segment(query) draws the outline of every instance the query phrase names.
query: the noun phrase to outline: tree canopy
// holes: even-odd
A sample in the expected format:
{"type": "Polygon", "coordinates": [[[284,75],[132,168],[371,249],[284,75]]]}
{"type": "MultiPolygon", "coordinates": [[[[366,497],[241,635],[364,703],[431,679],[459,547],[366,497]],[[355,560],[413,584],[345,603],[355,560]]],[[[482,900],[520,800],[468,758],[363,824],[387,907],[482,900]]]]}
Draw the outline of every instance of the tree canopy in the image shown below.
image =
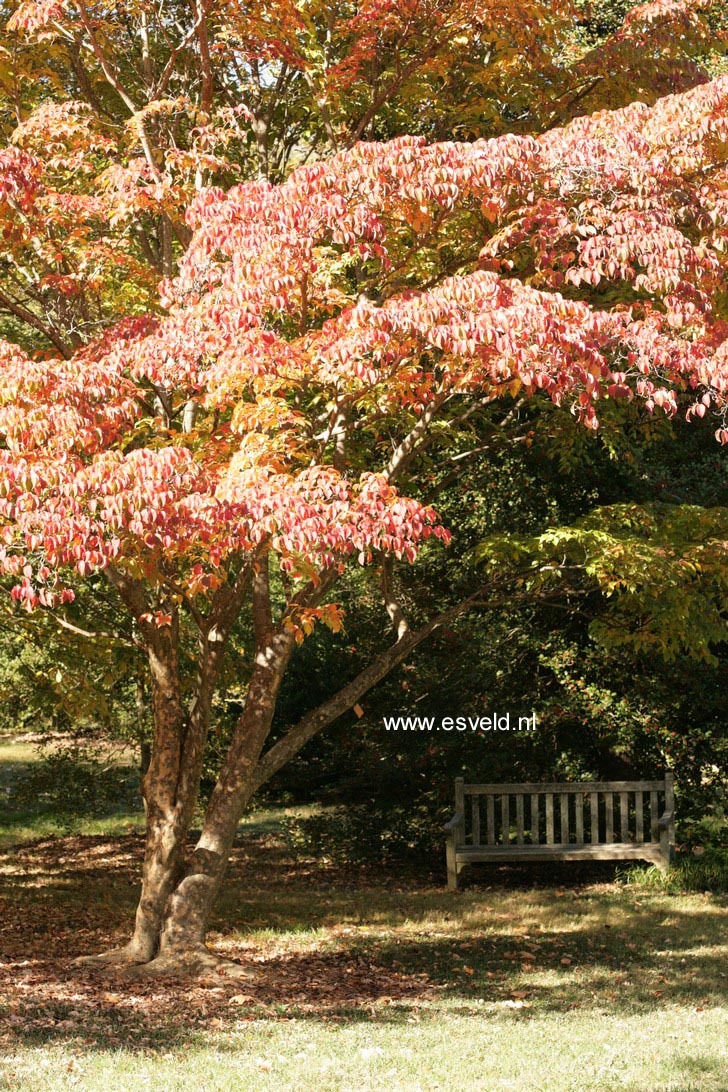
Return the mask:
{"type": "Polygon", "coordinates": [[[148,826],[143,890],[133,942],[113,959],[206,965],[205,932],[241,812],[261,785],[434,632],[469,610],[527,595],[560,596],[554,572],[572,566],[620,599],[620,633],[659,641],[660,611],[644,610],[685,565],[700,588],[700,607],[673,640],[676,648],[708,646],[724,633],[724,519],[697,509],[671,522],[625,511],[494,550],[470,593],[413,624],[399,599],[397,567],[455,536],[426,498],[427,459],[466,428],[509,435],[512,422],[527,424],[529,407],[574,418],[591,433],[622,404],[637,413],[712,419],[715,440],[728,443],[726,296],[728,79],[684,64],[688,43],[707,52],[710,4],[662,0],[630,10],[622,28],[593,49],[650,46],[680,88],[692,71],[691,89],[549,125],[574,111],[564,100],[563,78],[595,59],[573,37],[571,8],[533,4],[371,4],[352,10],[302,5],[248,10],[196,6],[191,14],[133,4],[128,10],[44,1],[21,4],[8,24],[44,45],[53,93],[39,103],[27,75],[39,59],[18,54],[14,132],[0,154],[0,217],[7,339],[0,347],[0,567],[20,608],[55,611],[60,624],[88,638],[97,631],[82,581],[105,579],[130,615],[134,642],[148,658],[155,742],[144,784],[148,826]],[[297,646],[320,624],[339,632],[343,617],[336,590],[346,570],[370,569],[395,639],[266,747],[282,681],[297,646]],[[479,97],[480,122],[518,76],[540,54],[544,130],[429,142],[442,126],[450,136],[459,78],[479,97]],[[234,652],[246,693],[192,854],[186,854],[215,698],[225,664],[234,652]],[[668,556],[664,539],[678,528],[692,555],[668,556]],[[260,145],[262,102],[282,135],[260,145]],[[453,48],[472,44],[466,64],[453,66],[453,48]],[[420,132],[364,141],[408,126],[420,132]],[[410,94],[434,125],[419,123],[410,94]]]}

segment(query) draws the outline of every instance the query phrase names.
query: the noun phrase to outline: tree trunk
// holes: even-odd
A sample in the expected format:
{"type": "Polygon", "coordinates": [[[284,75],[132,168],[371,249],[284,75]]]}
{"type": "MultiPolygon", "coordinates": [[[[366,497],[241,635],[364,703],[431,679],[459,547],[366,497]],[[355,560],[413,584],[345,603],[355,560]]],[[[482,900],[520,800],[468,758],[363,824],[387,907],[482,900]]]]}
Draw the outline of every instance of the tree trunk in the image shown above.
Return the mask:
{"type": "Polygon", "coordinates": [[[172,625],[148,631],[148,656],[150,671],[154,731],[150,761],[141,783],[146,815],[146,839],[140,899],[137,908],[133,935],[125,946],[97,957],[100,963],[147,964],[158,954],[167,909],[172,895],[184,874],[187,837],[197,802],[205,742],[209,726],[210,710],[220,656],[213,642],[202,640],[199,674],[193,699],[187,712],[183,706],[178,647],[179,635],[177,613],[172,610],[172,625]]]}
{"type": "MultiPolygon", "coordinates": [[[[223,602],[219,622],[201,634],[198,682],[187,714],[183,709],[178,660],[178,617],[172,608],[172,625],[146,631],[151,679],[154,740],[150,765],[141,785],[147,813],[147,833],[140,900],[137,908],[134,933],[127,946],[98,958],[100,962],[146,964],[151,972],[196,971],[220,962],[204,946],[210,916],[226,868],[239,820],[256,787],[255,770],[270,728],[280,685],[294,645],[294,630],[272,624],[267,558],[252,578],[252,601],[256,655],[245,704],[207,810],[201,835],[193,852],[186,856],[186,843],[197,800],[212,699],[225,642],[239,609],[234,598],[223,602]]],[[[117,580],[117,585],[131,604],[131,591],[117,580]]],[[[242,595],[247,580],[243,576],[237,594],[242,595]]]]}
{"type": "Polygon", "coordinates": [[[151,682],[154,737],[149,764],[141,783],[146,815],[146,841],[140,900],[137,907],[134,932],[126,947],[100,956],[102,961],[128,963],[148,963],[158,951],[165,907],[183,869],[186,837],[196,800],[194,792],[181,799],[179,792],[180,774],[185,738],[191,731],[200,731],[201,725],[191,725],[183,710],[178,659],[178,619],[173,615],[173,624],[154,633],[148,648],[151,682]]]}
{"type": "Polygon", "coordinates": [[[131,963],[146,963],[153,959],[158,951],[165,910],[168,900],[180,876],[183,866],[186,832],[176,826],[172,817],[159,815],[153,820],[148,814],[146,843],[142,879],[142,890],[136,912],[134,932],[131,939],[123,951],[131,963]]]}
{"type": "Polygon", "coordinates": [[[293,633],[283,631],[267,635],[263,647],[259,646],[244,709],[238,722],[227,755],[207,809],[200,837],[166,906],[160,942],[158,963],[179,967],[206,966],[215,961],[205,946],[210,917],[225,873],[239,821],[256,788],[255,774],[259,757],[270,729],[279,689],[294,643],[293,633]]]}

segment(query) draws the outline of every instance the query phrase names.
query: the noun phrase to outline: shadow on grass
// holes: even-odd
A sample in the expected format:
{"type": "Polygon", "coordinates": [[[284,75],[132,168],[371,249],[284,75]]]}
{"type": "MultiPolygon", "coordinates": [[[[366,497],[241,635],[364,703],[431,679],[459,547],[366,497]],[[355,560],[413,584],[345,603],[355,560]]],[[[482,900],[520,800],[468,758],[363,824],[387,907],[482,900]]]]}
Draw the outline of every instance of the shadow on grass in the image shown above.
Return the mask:
{"type": "Polygon", "coordinates": [[[0,856],[0,1022],[10,1045],[56,1042],[80,1044],[85,1050],[122,1048],[141,1051],[193,1042],[211,1029],[234,1032],[252,1020],[300,1018],[331,1022],[437,1020],[445,1011],[491,1020],[528,1020],[539,1014],[578,1009],[586,1013],[645,1014],[683,1005],[693,1011],[725,1004],[728,991],[725,957],[727,900],[700,895],[675,897],[601,882],[574,883],[574,869],[538,876],[524,869],[499,871],[496,882],[457,894],[380,871],[344,872],[316,862],[293,862],[265,828],[235,852],[228,884],[211,937],[212,946],[243,964],[253,977],[242,982],[218,974],[200,982],[135,981],[78,969],[71,958],[122,943],[130,929],[137,893],[142,837],[74,837],[37,843],[0,856]]]}

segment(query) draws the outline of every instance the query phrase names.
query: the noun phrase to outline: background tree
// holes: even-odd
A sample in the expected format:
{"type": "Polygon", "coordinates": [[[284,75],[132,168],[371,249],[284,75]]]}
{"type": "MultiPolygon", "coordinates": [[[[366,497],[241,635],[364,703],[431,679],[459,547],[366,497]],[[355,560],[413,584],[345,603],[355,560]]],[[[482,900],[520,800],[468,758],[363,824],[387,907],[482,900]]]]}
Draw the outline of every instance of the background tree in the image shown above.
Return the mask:
{"type": "MultiPolygon", "coordinates": [[[[645,540],[611,540],[622,577],[637,567],[623,558],[624,548],[637,550],[636,561],[655,593],[664,622],[646,632],[657,644],[636,649],[634,625],[646,603],[636,595],[627,614],[612,610],[614,595],[577,569],[554,568],[562,597],[546,604],[521,602],[467,615],[434,636],[360,703],[364,714],[349,713],[277,775],[274,798],[297,803],[320,801],[326,809],[314,818],[289,821],[292,843],[307,853],[349,861],[407,857],[419,867],[440,861],[440,823],[452,813],[452,778],[486,781],[596,780],[658,776],[667,764],[675,771],[679,794],[680,840],[705,842],[698,824],[720,801],[725,781],[725,700],[720,683],[725,667],[724,631],[711,625],[713,607],[701,601],[689,552],[702,548],[682,537],[683,563],[658,579],[663,557],[681,542],[674,533],[645,561],[645,540]],[[384,720],[400,715],[438,717],[537,710],[538,731],[533,735],[385,731],[384,720]],[[673,648],[676,633],[689,644],[689,652],[673,648]],[[701,625],[691,641],[689,620],[697,615],[701,625]]],[[[725,513],[726,487],[724,460],[708,424],[649,417],[623,402],[613,406],[594,435],[534,402],[528,405],[527,441],[511,442],[506,430],[482,452],[483,435],[462,436],[432,462],[425,496],[436,501],[443,522],[457,531],[450,550],[423,556],[400,576],[400,597],[409,614],[473,590],[477,573],[471,558],[487,538],[487,556],[508,564],[508,551],[554,528],[573,526],[600,506],[603,517],[614,505],[640,504],[640,525],[648,512],[695,513],[695,504],[725,513]]],[[[283,686],[272,734],[281,733],[296,715],[303,688],[324,696],[335,673],[352,674],[383,640],[376,597],[359,579],[341,591],[346,620],[346,643],[321,632],[304,645],[283,686]]],[[[719,553],[716,577],[724,577],[725,558],[719,553]]]]}

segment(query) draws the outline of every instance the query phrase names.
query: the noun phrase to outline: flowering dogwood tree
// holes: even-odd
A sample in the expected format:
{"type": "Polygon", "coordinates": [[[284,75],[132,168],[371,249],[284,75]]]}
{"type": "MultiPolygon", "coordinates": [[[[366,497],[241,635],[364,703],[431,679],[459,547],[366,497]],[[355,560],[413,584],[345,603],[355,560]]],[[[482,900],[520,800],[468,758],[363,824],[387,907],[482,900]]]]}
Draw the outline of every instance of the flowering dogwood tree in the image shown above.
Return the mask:
{"type": "MultiPolygon", "coordinates": [[[[241,814],[257,789],[436,629],[491,595],[489,587],[417,628],[410,627],[396,595],[396,563],[413,561],[428,539],[448,543],[451,532],[416,495],[417,460],[444,430],[457,430],[480,406],[522,398],[545,399],[597,430],[601,405],[624,398],[671,415],[686,396],[689,416],[716,415],[716,438],[727,441],[728,341],[724,308],[728,219],[728,78],[656,102],[588,116],[540,136],[429,144],[417,136],[355,145],[323,161],[302,166],[279,186],[264,181],[196,190],[177,237],[186,244],[178,273],[162,281],[159,298],[86,342],[32,355],[9,341],[0,346],[0,565],[19,609],[53,611],[64,625],[78,579],[101,573],[130,617],[148,660],[154,720],[153,755],[143,785],[148,819],[142,890],[130,943],[103,958],[162,969],[211,965],[204,937],[241,814]],[[281,681],[296,647],[317,624],[341,628],[336,584],[352,565],[376,569],[394,640],[352,680],[269,745],[268,739],[281,681]],[[253,638],[245,653],[246,698],[192,852],[187,851],[213,703],[235,626],[247,616],[253,638]],[[196,635],[195,677],[182,677],[182,631],[196,635]]],[[[49,209],[73,221],[72,203],[58,197],[39,149],[11,147],[0,153],[0,212],[9,246],[32,248],[49,209]]],[[[77,238],[97,270],[114,266],[107,238],[93,228],[92,193],[81,202],[77,238]]],[[[78,296],[74,276],[58,271],[50,287],[74,306],[78,296]]],[[[48,267],[47,234],[35,259],[48,267]]],[[[54,20],[71,9],[56,3],[54,20]]]]}

